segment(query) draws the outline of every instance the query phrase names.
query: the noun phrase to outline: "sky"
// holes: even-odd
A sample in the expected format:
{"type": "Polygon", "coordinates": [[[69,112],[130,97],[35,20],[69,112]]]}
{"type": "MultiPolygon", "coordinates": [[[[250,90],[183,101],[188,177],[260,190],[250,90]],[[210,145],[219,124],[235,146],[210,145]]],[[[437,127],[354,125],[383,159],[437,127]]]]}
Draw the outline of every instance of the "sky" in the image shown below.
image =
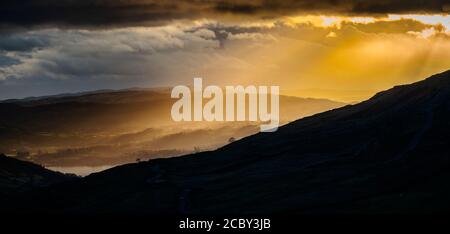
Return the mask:
{"type": "Polygon", "coordinates": [[[320,97],[350,102],[362,100],[379,91],[397,85],[414,82],[450,68],[450,0],[380,0],[376,1],[364,0],[194,0],[87,0],[83,1],[63,0],[36,0],[18,1],[7,0],[0,3],[0,99],[18,98],[102,89],[117,89],[135,87],[155,87],[181,85],[192,85],[193,77],[203,77],[205,84],[224,85],[279,85],[282,93],[290,95],[320,97]]]}

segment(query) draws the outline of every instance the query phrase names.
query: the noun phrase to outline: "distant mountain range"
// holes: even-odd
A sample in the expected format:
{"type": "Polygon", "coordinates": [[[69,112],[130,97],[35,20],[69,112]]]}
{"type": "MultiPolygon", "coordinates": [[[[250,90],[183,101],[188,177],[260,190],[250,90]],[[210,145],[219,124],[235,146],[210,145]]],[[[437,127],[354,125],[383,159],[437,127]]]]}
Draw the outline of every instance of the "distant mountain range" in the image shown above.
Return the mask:
{"type": "MultiPolygon", "coordinates": [[[[115,165],[154,158],[176,156],[193,152],[214,149],[227,144],[230,138],[238,139],[258,132],[258,123],[246,122],[225,122],[221,123],[195,122],[174,122],[170,116],[172,104],[177,100],[170,98],[170,89],[166,88],[144,89],[133,88],[124,90],[99,90],[99,91],[41,97],[35,97],[17,100],[6,100],[0,103],[0,152],[22,159],[48,166],[92,166],[115,165]]],[[[340,107],[346,104],[323,99],[312,99],[280,96],[280,116],[283,123],[327,110],[340,107]]]]}
{"type": "Polygon", "coordinates": [[[410,85],[404,85],[379,93],[367,101],[301,119],[284,126],[274,133],[260,133],[232,143],[217,150],[168,159],[160,159],[120,166],[79,179],[37,189],[19,195],[8,201],[8,205],[1,209],[5,212],[95,213],[173,213],[177,214],[284,213],[437,213],[450,211],[450,70],[410,85]]]}

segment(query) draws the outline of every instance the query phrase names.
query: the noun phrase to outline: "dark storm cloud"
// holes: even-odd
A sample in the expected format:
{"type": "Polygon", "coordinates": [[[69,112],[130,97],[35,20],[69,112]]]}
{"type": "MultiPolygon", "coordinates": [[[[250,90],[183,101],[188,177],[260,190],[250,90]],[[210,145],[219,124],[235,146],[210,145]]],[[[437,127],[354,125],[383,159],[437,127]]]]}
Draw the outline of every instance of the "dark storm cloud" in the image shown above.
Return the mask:
{"type": "Polygon", "coordinates": [[[78,1],[70,0],[6,0],[0,2],[0,24],[5,28],[11,25],[27,27],[36,25],[91,26],[106,26],[120,24],[129,24],[131,25],[141,23],[145,21],[154,21],[165,20],[184,16],[177,6],[163,1],[158,2],[129,0],[128,1],[118,0],[82,0],[78,1]]]}
{"type": "Polygon", "coordinates": [[[2,0],[0,4],[0,24],[4,30],[11,25],[26,27],[38,25],[79,26],[90,27],[124,25],[133,25],[156,24],[165,20],[204,17],[216,17],[226,13],[230,13],[238,15],[247,15],[259,17],[273,17],[300,12],[308,13],[369,14],[404,13],[437,13],[448,12],[450,8],[450,0],[313,0],[207,0],[81,0],[77,1],[73,0],[2,0]]]}
{"type": "Polygon", "coordinates": [[[272,12],[282,14],[289,13],[297,11],[301,12],[324,13],[363,14],[375,14],[398,13],[403,13],[422,12],[420,13],[443,12],[448,11],[449,0],[370,0],[284,0],[274,1],[272,0],[262,0],[258,1],[219,1],[215,8],[217,11],[228,12],[254,14],[261,12],[272,12]]]}

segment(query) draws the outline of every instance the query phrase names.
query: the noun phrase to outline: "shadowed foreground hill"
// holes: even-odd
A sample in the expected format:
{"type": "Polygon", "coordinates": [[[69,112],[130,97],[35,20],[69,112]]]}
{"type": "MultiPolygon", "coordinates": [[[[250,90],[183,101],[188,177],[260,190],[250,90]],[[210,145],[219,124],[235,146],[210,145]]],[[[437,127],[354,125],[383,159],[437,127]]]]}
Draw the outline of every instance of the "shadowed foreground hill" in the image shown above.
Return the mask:
{"type": "Polygon", "coordinates": [[[75,177],[52,171],[32,163],[19,160],[0,154],[0,198],[4,198],[13,194],[24,192],[58,183],[75,178],[75,177]]]}
{"type": "Polygon", "coordinates": [[[13,209],[18,212],[101,212],[164,213],[356,213],[398,212],[407,213],[450,212],[450,70],[417,83],[401,86],[382,92],[365,102],[305,118],[281,127],[276,133],[261,133],[233,143],[215,151],[175,158],[153,160],[141,163],[125,165],[92,175],[80,180],[39,190],[25,196],[13,209]]]}

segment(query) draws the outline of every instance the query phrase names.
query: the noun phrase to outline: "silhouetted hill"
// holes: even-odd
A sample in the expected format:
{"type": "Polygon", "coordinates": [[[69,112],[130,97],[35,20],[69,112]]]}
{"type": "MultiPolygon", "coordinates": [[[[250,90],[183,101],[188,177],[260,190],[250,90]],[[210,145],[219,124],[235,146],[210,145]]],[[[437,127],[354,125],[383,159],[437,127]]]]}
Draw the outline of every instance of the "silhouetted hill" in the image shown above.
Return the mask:
{"type": "Polygon", "coordinates": [[[116,167],[71,183],[55,186],[28,194],[18,203],[23,207],[15,207],[14,212],[76,212],[187,213],[397,213],[433,213],[450,211],[450,70],[420,82],[397,87],[381,93],[362,103],[319,114],[293,122],[272,133],[261,133],[240,140],[214,151],[168,159],[161,159],[116,167]]]}
{"type": "Polygon", "coordinates": [[[0,154],[0,197],[4,198],[10,195],[29,191],[34,189],[43,187],[47,186],[74,178],[74,176],[67,175],[60,173],[48,170],[38,165],[32,163],[19,160],[0,154]]]}

